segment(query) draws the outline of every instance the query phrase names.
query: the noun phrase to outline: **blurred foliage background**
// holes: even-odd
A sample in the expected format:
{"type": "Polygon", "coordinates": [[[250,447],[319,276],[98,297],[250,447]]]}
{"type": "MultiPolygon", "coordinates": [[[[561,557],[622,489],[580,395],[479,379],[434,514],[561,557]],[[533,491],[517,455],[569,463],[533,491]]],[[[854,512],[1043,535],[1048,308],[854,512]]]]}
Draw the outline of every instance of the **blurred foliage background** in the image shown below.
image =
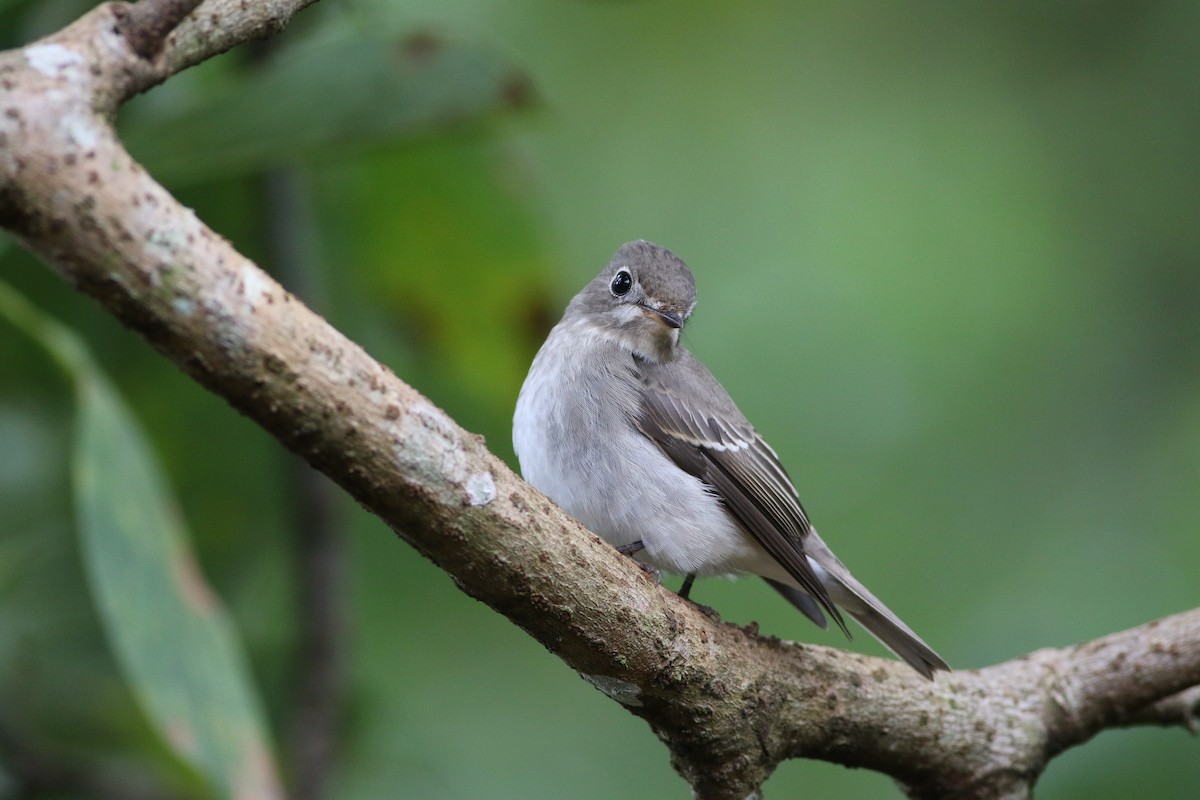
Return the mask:
{"type": "MultiPolygon", "coordinates": [[[[648,238],[672,248],[694,268],[701,302],[685,336],[781,455],[823,535],[849,566],[955,666],[966,669],[1097,636],[1197,605],[1200,578],[1200,4],[1179,0],[1132,3],[753,3],[362,0],[314,7],[267,47],[243,48],[177,77],[129,105],[119,122],[135,155],[205,221],[313,301],[329,319],[511,462],[510,417],[525,367],[565,303],[626,239],[648,238]]],[[[345,557],[344,713],[328,798],[687,797],[649,730],[395,539],[382,524],[339,497],[332,514],[345,557]]],[[[35,340],[0,320],[0,798],[102,796],[79,780],[31,794],[20,753],[140,787],[150,796],[205,797],[205,788],[154,734],[113,654],[85,573],[69,477],[75,420],[70,384],[35,340]]],[[[274,739],[286,752],[298,678],[297,484],[290,455],[16,247],[0,238],[0,278],[80,335],[142,425],[182,511],[203,572],[230,610],[274,739]]],[[[1176,729],[1109,732],[1052,762],[1039,791],[1054,798],[1195,798],[1200,781],[1197,741],[1176,729]]],[[[706,580],[693,595],[731,619],[785,637],[880,652],[865,633],[851,643],[815,629],[759,582],[706,580]]],[[[770,796],[898,797],[887,778],[819,763],[788,762],[765,787],[770,796]]],[[[0,46],[19,46],[70,21],[90,5],[70,0],[0,0],[0,46]]]]}

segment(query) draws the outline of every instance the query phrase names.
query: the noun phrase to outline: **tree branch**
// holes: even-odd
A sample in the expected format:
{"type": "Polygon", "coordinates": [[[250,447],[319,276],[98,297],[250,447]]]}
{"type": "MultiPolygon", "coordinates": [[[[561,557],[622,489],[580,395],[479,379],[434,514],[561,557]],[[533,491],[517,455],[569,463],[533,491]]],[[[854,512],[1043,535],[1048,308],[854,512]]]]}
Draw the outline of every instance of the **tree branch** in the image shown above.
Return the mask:
{"type": "Polygon", "coordinates": [[[139,2],[131,6],[118,5],[113,7],[113,12],[119,21],[119,30],[128,41],[134,52],[144,59],[152,59],[160,50],[166,36],[178,26],[180,22],[200,4],[203,0],[161,0],[157,2],[139,2]]]}
{"type": "Polygon", "coordinates": [[[1200,686],[1195,686],[1189,689],[1135,710],[1126,717],[1115,722],[1115,726],[1129,727],[1143,725],[1151,725],[1165,727],[1181,726],[1194,735],[1200,734],[1200,686]]]}
{"type": "Polygon", "coordinates": [[[647,721],[669,748],[674,765],[700,798],[742,798],[752,795],[782,759],[816,758],[883,771],[900,781],[912,797],[1024,797],[1050,758],[1104,728],[1162,714],[1200,682],[1200,610],[1187,612],[1075,647],[1042,651],[983,670],[951,673],[926,682],[902,664],[826,648],[780,642],[708,618],[664,589],[513,474],[473,436],[293,297],[171,197],[128,156],[108,122],[122,99],[203,58],[280,27],[305,2],[245,3],[208,0],[168,35],[151,63],[117,24],[122,6],[102,6],[67,29],[35,45],[0,55],[0,221],[26,246],[192,376],[326,474],[449,574],[464,591],[502,613],[615,700],[647,721]]]}
{"type": "MultiPolygon", "coordinates": [[[[342,730],[348,673],[346,661],[346,548],[343,533],[334,517],[336,487],[306,464],[290,457],[284,477],[288,494],[295,502],[290,525],[294,555],[299,646],[296,656],[296,681],[287,736],[293,800],[320,800],[328,795],[328,784],[335,767],[342,730]]],[[[319,249],[300,232],[316,230],[305,179],[297,168],[276,168],[263,175],[261,188],[264,207],[267,248],[274,271],[316,310],[324,305],[319,279],[320,267],[313,254],[319,249]]]]}

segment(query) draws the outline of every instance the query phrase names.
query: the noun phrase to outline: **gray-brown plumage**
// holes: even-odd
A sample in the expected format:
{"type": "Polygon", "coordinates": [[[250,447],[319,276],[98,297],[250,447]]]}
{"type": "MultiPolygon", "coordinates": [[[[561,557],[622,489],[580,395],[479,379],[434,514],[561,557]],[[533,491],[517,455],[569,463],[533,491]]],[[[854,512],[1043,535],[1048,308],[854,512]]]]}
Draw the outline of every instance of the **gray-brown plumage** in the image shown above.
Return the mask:
{"type": "Polygon", "coordinates": [[[635,552],[652,565],[683,575],[754,574],[762,576],[817,624],[825,627],[825,613],[846,631],[839,606],[925,677],[949,666],[851,574],[814,530],[780,461],[708,370],[679,344],[679,333],[695,306],[695,283],[686,265],[671,252],[645,241],[624,244],[606,268],[574,298],[539,352],[522,389],[514,419],[514,444],[525,478],[614,545],[635,552]]]}

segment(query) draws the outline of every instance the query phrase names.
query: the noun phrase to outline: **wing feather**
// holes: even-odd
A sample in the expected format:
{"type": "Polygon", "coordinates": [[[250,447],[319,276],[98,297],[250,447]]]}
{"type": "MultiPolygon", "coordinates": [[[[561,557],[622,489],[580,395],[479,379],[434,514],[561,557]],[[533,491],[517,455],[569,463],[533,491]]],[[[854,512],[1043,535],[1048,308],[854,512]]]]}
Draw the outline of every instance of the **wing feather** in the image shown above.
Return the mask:
{"type": "Polygon", "coordinates": [[[657,444],[673,462],[711,487],[746,531],[801,585],[845,632],[845,622],[809,563],[803,545],[811,527],[794,487],[774,452],[733,406],[718,383],[705,373],[717,395],[690,397],[686,400],[643,373],[643,387],[638,425],[644,434],[657,444]]]}

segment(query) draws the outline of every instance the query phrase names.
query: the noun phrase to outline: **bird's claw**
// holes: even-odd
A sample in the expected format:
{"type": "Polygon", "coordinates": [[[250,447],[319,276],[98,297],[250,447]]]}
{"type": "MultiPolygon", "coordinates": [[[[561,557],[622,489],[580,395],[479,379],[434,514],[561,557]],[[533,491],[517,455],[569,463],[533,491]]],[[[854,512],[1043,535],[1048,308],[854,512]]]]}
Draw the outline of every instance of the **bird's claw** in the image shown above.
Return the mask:
{"type": "Polygon", "coordinates": [[[687,602],[711,620],[715,622],[720,622],[721,620],[720,614],[716,610],[709,606],[701,604],[689,599],[684,598],[687,602]]]}
{"type": "Polygon", "coordinates": [[[645,573],[655,579],[656,582],[661,582],[661,573],[659,569],[647,563],[635,560],[636,565],[645,573]]]}

